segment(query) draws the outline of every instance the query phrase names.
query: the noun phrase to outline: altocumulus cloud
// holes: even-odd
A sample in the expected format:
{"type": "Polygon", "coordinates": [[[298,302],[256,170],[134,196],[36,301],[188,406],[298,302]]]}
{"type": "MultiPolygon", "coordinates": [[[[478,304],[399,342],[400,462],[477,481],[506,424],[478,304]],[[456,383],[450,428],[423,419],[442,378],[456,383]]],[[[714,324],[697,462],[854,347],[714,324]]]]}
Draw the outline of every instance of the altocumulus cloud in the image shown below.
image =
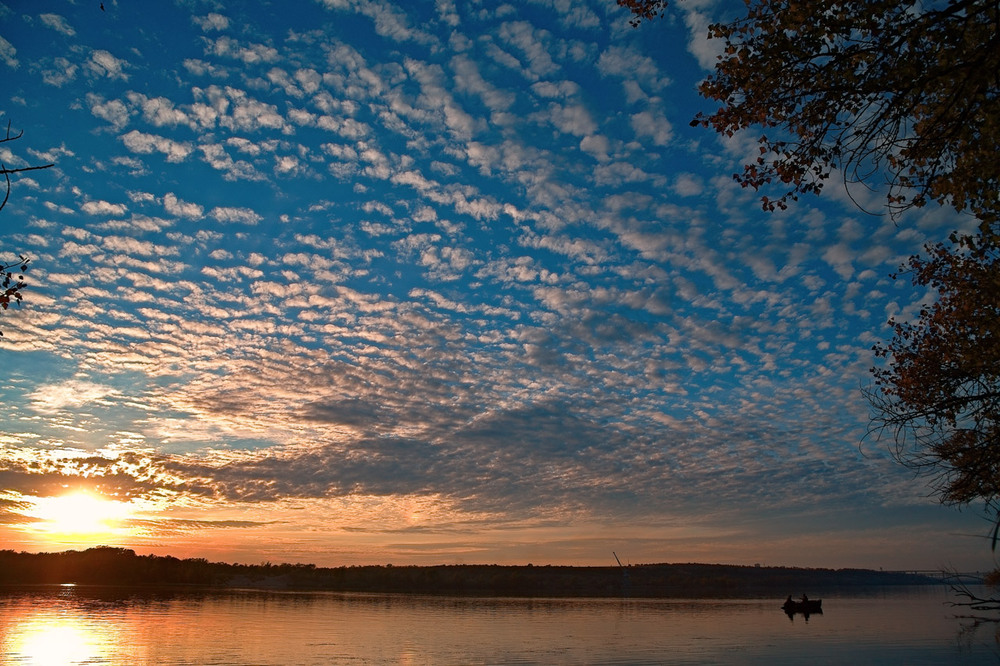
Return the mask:
{"type": "Polygon", "coordinates": [[[692,91],[711,63],[713,45],[698,36],[712,8],[682,8],[682,20],[632,30],[620,9],[605,0],[487,7],[475,2],[393,5],[371,0],[327,0],[275,7],[108,6],[106,12],[45,2],[5,18],[18,27],[0,40],[0,65],[13,100],[10,118],[27,129],[21,145],[4,145],[4,164],[26,164],[40,154],[58,161],[52,176],[18,181],[6,211],[23,221],[4,246],[32,256],[28,302],[4,318],[5,406],[0,453],[0,535],[16,538],[23,502],[76,484],[153,507],[135,520],[136,543],[188,544],[219,531],[249,554],[264,544],[296,544],[287,556],[337,558],[361,538],[373,552],[517,559],[522,554],[495,544],[533,542],[555,562],[568,553],[604,563],[616,538],[632,540],[634,561],[724,553],[731,561],[781,556],[805,529],[812,537],[798,564],[864,565],[849,540],[889,529],[896,545],[855,549],[894,558],[955,517],[931,506],[880,450],[858,451],[868,415],[858,393],[886,312],[912,312],[921,298],[887,277],[899,261],[962,222],[925,210],[896,225],[860,213],[844,196],[803,202],[770,216],[728,177],[753,148],[753,137],[721,141],[688,123],[703,104],[692,91]]]}

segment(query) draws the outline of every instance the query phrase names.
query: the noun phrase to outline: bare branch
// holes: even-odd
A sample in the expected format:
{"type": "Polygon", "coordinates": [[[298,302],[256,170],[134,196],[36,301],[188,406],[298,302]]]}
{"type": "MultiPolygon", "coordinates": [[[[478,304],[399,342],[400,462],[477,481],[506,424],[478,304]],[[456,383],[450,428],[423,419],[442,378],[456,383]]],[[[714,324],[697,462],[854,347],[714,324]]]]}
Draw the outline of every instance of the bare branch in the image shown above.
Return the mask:
{"type": "MultiPolygon", "coordinates": [[[[23,273],[27,270],[30,259],[19,254],[17,262],[0,262],[0,309],[6,311],[12,303],[18,305],[23,301],[22,289],[26,286],[23,273]]],[[[0,162],[0,171],[3,175],[6,186],[3,198],[0,202],[0,211],[4,208],[8,202],[11,190],[11,174],[15,174],[51,168],[54,164],[37,165],[23,167],[9,168],[4,164],[0,162]]],[[[8,121],[5,135],[0,139],[0,143],[18,140],[23,137],[23,130],[11,135],[11,122],[8,121]]]]}
{"type": "MultiPolygon", "coordinates": [[[[10,174],[26,172],[51,168],[55,163],[32,166],[13,168],[8,168],[2,163],[0,163],[0,172],[4,176],[6,187],[3,199],[0,203],[0,211],[6,206],[10,195],[11,185],[10,174]]],[[[12,136],[11,133],[11,123],[9,120],[4,138],[0,138],[0,143],[12,141],[22,138],[23,134],[23,130],[12,136]]]]}

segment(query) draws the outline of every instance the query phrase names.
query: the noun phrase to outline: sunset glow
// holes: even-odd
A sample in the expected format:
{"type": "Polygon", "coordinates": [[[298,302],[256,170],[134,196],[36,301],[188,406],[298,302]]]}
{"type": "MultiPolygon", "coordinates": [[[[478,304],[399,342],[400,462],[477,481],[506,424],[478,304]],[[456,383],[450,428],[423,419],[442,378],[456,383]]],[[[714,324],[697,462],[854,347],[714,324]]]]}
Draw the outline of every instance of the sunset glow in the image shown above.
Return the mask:
{"type": "Polygon", "coordinates": [[[111,536],[125,535],[124,524],[131,514],[128,505],[117,501],[99,498],[87,493],[78,492],[60,496],[34,499],[32,508],[26,514],[38,520],[30,525],[30,529],[55,537],[72,537],[99,542],[111,536]]]}

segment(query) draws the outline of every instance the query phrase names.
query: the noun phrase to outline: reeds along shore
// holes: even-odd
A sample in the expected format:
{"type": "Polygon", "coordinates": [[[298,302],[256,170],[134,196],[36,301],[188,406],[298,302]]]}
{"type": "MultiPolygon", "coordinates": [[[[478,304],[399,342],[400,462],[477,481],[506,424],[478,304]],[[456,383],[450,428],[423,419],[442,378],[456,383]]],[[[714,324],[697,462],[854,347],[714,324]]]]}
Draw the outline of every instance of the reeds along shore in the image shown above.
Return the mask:
{"type": "Polygon", "coordinates": [[[309,564],[273,564],[247,565],[210,562],[202,558],[182,559],[168,556],[138,555],[128,548],[101,547],[80,551],[35,554],[0,550],[0,585],[73,583],[83,585],[219,587],[357,592],[539,597],[753,598],[801,593],[817,594],[838,589],[865,586],[936,584],[940,581],[921,575],[858,569],[820,569],[704,564],[648,564],[625,567],[523,566],[478,565],[403,566],[383,565],[324,568],[309,564]]]}

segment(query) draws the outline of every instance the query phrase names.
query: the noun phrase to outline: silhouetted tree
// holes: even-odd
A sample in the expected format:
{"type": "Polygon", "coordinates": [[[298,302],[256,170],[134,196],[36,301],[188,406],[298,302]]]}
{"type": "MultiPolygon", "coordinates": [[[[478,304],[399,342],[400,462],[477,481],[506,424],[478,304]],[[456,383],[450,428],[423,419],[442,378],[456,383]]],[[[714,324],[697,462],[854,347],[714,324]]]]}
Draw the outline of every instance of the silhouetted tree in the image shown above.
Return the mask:
{"type": "MultiPolygon", "coordinates": [[[[20,303],[22,299],[21,290],[25,285],[23,273],[27,270],[29,259],[19,255],[19,262],[7,263],[0,263],[0,286],[2,290],[0,294],[0,308],[7,310],[11,303],[20,303]]],[[[0,331],[0,336],[4,335],[0,331]]]]}
{"type": "MultiPolygon", "coordinates": [[[[872,369],[876,383],[866,394],[873,409],[870,432],[877,437],[891,435],[894,457],[907,466],[929,475],[943,503],[964,505],[983,500],[1000,528],[1000,235],[984,231],[976,235],[952,235],[949,242],[926,246],[927,257],[913,256],[900,268],[916,286],[934,288],[939,300],[922,308],[915,322],[889,320],[895,334],[888,343],[874,346],[875,355],[886,360],[886,365],[872,369]]],[[[992,540],[995,548],[997,535],[995,527],[992,540]]]]}
{"type": "MultiPolygon", "coordinates": [[[[773,183],[786,190],[779,198],[762,197],[764,209],[783,208],[802,193],[817,193],[836,170],[847,180],[872,185],[884,178],[889,208],[894,213],[934,200],[974,214],[986,224],[1000,220],[1000,162],[997,158],[1000,136],[1000,2],[988,0],[745,0],[747,14],[738,20],[709,26],[709,37],[723,40],[722,53],[713,72],[698,87],[703,96],[722,104],[713,114],[700,114],[691,122],[730,136],[739,131],[760,126],[759,156],[734,177],[742,186],[757,189],[773,183]]],[[[665,0],[616,0],[633,13],[632,25],[664,14],[665,0]]]]}

